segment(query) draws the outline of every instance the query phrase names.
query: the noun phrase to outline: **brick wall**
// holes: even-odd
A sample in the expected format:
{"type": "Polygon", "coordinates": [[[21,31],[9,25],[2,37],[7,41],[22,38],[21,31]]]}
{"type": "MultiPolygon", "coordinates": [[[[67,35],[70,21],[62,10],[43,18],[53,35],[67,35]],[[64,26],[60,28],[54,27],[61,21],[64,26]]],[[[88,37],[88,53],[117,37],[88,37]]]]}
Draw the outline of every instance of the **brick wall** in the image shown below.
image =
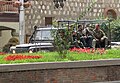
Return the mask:
{"type": "Polygon", "coordinates": [[[0,73],[0,83],[75,83],[92,82],[96,82],[100,81],[98,82],[105,81],[111,81],[120,80],[120,67],[118,66],[110,66],[106,67],[100,67],[84,68],[74,68],[68,69],[70,68],[66,69],[49,69],[49,70],[47,69],[41,70],[21,71],[8,72],[4,72],[0,73]]]}
{"type": "MultiPolygon", "coordinates": [[[[0,65],[0,83],[92,83],[97,82],[110,81],[116,81],[120,80],[120,60],[101,60],[99,61],[89,61],[71,62],[67,62],[49,63],[36,63],[20,64],[0,65]]],[[[112,83],[114,82],[110,82],[112,83]]]]}

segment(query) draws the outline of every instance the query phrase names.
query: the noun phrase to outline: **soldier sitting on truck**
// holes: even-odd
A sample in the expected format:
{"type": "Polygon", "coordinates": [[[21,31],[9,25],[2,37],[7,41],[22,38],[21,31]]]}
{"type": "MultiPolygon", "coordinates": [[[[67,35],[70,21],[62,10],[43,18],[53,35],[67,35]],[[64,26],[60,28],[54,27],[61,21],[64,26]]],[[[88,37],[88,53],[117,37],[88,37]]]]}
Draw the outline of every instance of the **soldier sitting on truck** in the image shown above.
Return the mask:
{"type": "Polygon", "coordinates": [[[73,31],[72,34],[72,38],[71,49],[73,47],[80,48],[84,48],[84,47],[83,43],[78,40],[77,36],[77,32],[75,31],[73,31]]]}
{"type": "Polygon", "coordinates": [[[93,31],[94,38],[93,42],[93,46],[96,48],[105,48],[106,43],[107,39],[107,38],[104,32],[100,29],[100,25],[98,23],[97,25],[96,23],[95,28],[93,31]]]}
{"type": "Polygon", "coordinates": [[[92,48],[92,41],[93,37],[92,39],[92,34],[88,28],[89,27],[87,27],[83,29],[82,25],[79,25],[78,28],[77,35],[78,41],[82,43],[85,49],[86,48],[92,48]]]}
{"type": "Polygon", "coordinates": [[[90,26],[91,25],[87,24],[83,31],[86,44],[87,49],[88,48],[92,48],[92,44],[93,38],[92,31],[90,30],[90,26]]]}

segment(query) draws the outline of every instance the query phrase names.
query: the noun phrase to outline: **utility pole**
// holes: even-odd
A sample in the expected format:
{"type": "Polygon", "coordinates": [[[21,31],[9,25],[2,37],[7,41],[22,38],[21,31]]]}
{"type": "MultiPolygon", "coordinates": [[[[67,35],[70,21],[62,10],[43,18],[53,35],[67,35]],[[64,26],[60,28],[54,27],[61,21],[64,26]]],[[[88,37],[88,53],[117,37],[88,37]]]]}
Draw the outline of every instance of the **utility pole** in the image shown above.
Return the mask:
{"type": "Polygon", "coordinates": [[[20,3],[23,5],[20,6],[19,13],[19,38],[20,44],[24,44],[25,40],[25,25],[24,12],[24,7],[23,3],[24,5],[24,0],[20,0],[20,3]]]}

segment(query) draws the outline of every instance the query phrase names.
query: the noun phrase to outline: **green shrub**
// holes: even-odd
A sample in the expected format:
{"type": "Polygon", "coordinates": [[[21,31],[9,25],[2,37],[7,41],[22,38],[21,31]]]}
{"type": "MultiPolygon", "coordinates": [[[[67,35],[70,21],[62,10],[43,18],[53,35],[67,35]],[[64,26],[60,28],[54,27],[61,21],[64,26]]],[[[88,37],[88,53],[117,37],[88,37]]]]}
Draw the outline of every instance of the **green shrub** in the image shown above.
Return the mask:
{"type": "Polygon", "coordinates": [[[11,38],[10,38],[8,42],[3,48],[3,52],[8,52],[6,53],[10,52],[10,48],[11,46],[15,46],[15,45],[19,44],[19,40],[17,38],[13,37],[11,38]]]}

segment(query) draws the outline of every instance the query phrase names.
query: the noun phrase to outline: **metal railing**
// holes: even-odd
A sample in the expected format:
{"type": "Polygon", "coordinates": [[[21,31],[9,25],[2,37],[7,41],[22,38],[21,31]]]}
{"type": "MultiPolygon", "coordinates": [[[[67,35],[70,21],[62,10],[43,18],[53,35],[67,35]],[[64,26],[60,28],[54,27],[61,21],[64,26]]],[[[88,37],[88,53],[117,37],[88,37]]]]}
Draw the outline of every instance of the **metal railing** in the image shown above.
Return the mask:
{"type": "Polygon", "coordinates": [[[13,4],[15,2],[11,1],[0,1],[0,13],[18,13],[18,8],[14,7],[13,4]]]}

